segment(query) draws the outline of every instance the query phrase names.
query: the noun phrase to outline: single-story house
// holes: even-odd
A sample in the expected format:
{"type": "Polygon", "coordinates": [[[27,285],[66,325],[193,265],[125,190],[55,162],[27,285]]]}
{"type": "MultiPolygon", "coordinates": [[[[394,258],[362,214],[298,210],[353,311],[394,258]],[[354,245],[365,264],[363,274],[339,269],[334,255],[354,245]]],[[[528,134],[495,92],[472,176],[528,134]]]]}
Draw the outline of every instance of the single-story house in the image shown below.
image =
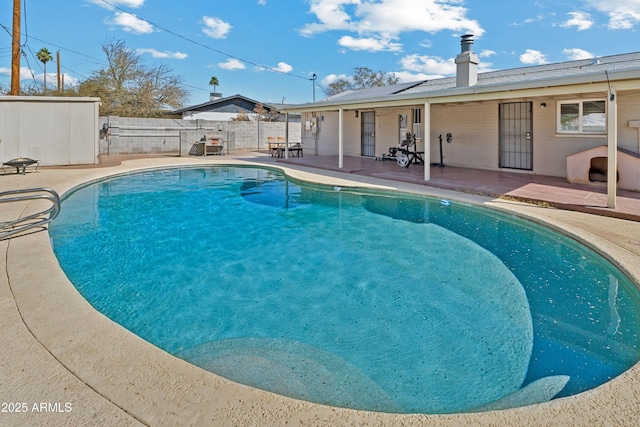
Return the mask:
{"type": "MultiPolygon", "coordinates": [[[[212,92],[210,101],[196,105],[190,106],[173,111],[168,114],[181,116],[184,120],[194,120],[199,119],[203,120],[226,121],[230,121],[236,119],[239,114],[246,114],[249,119],[253,120],[256,114],[254,110],[258,104],[263,104],[268,116],[270,112],[274,113],[267,121],[284,121],[284,114],[280,114],[279,112],[283,105],[279,105],[263,103],[238,94],[228,97],[223,97],[219,94],[212,92]]],[[[295,121],[296,114],[288,119],[291,121],[295,121]]]]}
{"type": "MultiPolygon", "coordinates": [[[[321,155],[338,155],[338,166],[343,167],[343,155],[378,158],[403,141],[408,133],[415,138],[418,151],[424,151],[424,164],[440,163],[441,153],[447,165],[479,169],[516,171],[523,173],[567,177],[567,157],[602,145],[606,147],[608,169],[594,175],[608,177],[609,206],[615,207],[617,155],[619,146],[631,153],[640,153],[640,52],[497,71],[478,73],[479,58],[473,51],[473,35],[464,35],[461,41],[461,52],[456,58],[457,76],[342,93],[318,102],[285,107],[280,110],[286,113],[301,112],[302,142],[306,153],[321,155]]],[[[430,180],[430,168],[425,166],[424,179],[430,180]]],[[[640,159],[635,173],[640,170],[640,159]]],[[[621,174],[634,172],[617,171],[621,174]]]]}

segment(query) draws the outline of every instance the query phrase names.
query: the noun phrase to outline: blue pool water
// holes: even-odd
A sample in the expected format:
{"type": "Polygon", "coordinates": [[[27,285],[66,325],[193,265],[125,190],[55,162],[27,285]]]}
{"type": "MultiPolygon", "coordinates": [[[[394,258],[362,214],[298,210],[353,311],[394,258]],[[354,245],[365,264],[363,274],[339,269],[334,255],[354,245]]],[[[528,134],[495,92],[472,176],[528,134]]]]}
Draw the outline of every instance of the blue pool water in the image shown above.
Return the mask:
{"type": "Polygon", "coordinates": [[[151,343],[183,359],[235,381],[288,396],[336,406],[400,413],[447,413],[527,405],[588,390],[622,373],[639,360],[640,296],[634,285],[608,262],[581,245],[537,225],[485,209],[406,195],[307,185],[288,180],[279,172],[260,168],[212,167],[152,171],[116,177],[85,186],[65,197],[60,215],[49,227],[53,246],[62,268],[83,296],[99,311],[151,343]]]}

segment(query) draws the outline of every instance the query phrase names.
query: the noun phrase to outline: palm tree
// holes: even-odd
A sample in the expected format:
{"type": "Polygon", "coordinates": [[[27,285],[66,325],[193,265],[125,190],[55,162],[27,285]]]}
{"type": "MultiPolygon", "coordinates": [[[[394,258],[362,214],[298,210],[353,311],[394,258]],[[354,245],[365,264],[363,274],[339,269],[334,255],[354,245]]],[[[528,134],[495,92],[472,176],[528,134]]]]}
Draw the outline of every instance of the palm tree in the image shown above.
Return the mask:
{"type": "Polygon", "coordinates": [[[210,86],[211,84],[214,88],[214,92],[216,92],[216,88],[219,84],[219,81],[217,77],[215,76],[213,76],[210,81],[209,84],[210,86]]]}
{"type": "Polygon", "coordinates": [[[46,78],[47,74],[46,69],[46,63],[52,60],[53,58],[51,53],[46,47],[39,50],[36,55],[37,59],[41,61],[43,63],[44,67],[44,93],[46,96],[46,78]]]}

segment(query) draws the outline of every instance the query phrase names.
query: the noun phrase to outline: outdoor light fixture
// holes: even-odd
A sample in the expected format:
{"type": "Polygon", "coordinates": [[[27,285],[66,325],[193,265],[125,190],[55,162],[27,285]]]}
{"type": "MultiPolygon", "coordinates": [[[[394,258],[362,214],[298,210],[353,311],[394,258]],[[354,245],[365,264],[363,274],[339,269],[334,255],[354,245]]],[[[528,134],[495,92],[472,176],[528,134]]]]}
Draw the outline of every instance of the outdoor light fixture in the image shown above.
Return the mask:
{"type": "Polygon", "coordinates": [[[540,108],[542,109],[546,108],[547,104],[543,102],[543,103],[540,104],[540,108]]]}
{"type": "Polygon", "coordinates": [[[357,110],[355,110],[355,117],[358,118],[359,116],[359,111],[357,110]]]}

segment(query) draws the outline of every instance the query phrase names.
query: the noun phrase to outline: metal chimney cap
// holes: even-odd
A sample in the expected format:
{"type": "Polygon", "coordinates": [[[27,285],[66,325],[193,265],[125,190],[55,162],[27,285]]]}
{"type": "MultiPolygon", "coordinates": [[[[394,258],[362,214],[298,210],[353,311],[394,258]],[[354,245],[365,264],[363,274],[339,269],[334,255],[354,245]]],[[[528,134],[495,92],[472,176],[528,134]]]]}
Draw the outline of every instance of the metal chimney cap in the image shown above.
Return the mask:
{"type": "Polygon", "coordinates": [[[461,37],[461,53],[463,53],[472,51],[472,46],[474,42],[473,38],[473,34],[467,34],[462,36],[461,37]]]}

